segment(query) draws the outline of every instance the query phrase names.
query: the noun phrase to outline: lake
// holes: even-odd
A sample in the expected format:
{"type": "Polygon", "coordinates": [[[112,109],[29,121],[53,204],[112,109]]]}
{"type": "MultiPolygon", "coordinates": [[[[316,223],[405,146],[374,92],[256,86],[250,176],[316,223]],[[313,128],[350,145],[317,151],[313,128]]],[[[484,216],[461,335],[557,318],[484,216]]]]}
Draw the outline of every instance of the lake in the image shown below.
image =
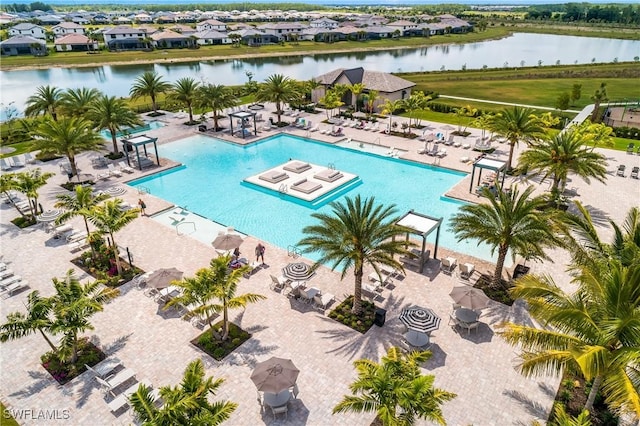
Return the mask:
{"type": "Polygon", "coordinates": [[[19,71],[0,71],[0,86],[3,104],[7,105],[12,101],[18,110],[23,110],[26,99],[41,85],[54,85],[61,88],[94,87],[110,95],[127,96],[133,81],[138,75],[147,70],[155,70],[171,82],[183,77],[190,76],[204,82],[228,85],[239,85],[248,81],[244,71],[251,71],[258,82],[275,73],[281,73],[296,79],[305,80],[338,68],[352,68],[361,66],[367,69],[388,72],[432,71],[441,70],[479,69],[483,67],[516,67],[537,65],[540,60],[543,65],[560,64],[581,64],[594,62],[631,61],[640,54],[640,41],[524,33],[517,33],[507,38],[464,44],[454,44],[386,51],[370,51],[336,54],[316,54],[304,56],[264,58],[134,65],[109,65],[93,67],[67,68],[54,68],[43,70],[19,71]]]}

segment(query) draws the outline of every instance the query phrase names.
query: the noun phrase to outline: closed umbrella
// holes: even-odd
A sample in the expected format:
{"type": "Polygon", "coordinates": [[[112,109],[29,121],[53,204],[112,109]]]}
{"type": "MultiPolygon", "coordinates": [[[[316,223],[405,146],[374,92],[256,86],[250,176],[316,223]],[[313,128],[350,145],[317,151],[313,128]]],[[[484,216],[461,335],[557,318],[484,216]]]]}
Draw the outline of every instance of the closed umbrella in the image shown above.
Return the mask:
{"type": "Polygon", "coordinates": [[[120,186],[113,186],[115,187],[110,187],[105,190],[104,192],[110,196],[117,196],[122,195],[126,193],[126,189],[124,187],[120,186]]]}
{"type": "Polygon", "coordinates": [[[399,318],[402,323],[410,329],[422,333],[429,333],[438,329],[441,321],[441,319],[430,309],[418,307],[411,307],[413,308],[403,309],[399,318]]]}
{"type": "Polygon", "coordinates": [[[180,280],[183,276],[183,272],[178,270],[175,268],[163,268],[155,271],[151,273],[148,277],[146,281],[148,287],[153,288],[160,289],[167,288],[174,281],[180,280]]]}
{"type": "Polygon", "coordinates": [[[486,308],[490,299],[481,290],[468,286],[459,286],[452,289],[450,296],[454,302],[466,308],[474,310],[486,308]]]}
{"type": "Polygon", "coordinates": [[[259,391],[271,393],[278,393],[295,385],[299,372],[299,370],[290,359],[286,359],[273,357],[268,360],[257,364],[251,375],[251,379],[254,383],[259,391]]]}
{"type": "Polygon", "coordinates": [[[52,210],[48,210],[42,213],[36,217],[36,218],[38,222],[47,223],[55,221],[61,214],[63,212],[60,210],[54,209],[52,210]]]}
{"type": "Polygon", "coordinates": [[[310,266],[304,263],[300,262],[295,262],[287,265],[282,269],[283,275],[287,278],[294,281],[305,281],[311,278],[315,273],[310,266]]]}
{"type": "Polygon", "coordinates": [[[237,234],[224,234],[218,236],[212,243],[212,245],[216,250],[227,251],[238,247],[242,244],[243,240],[241,236],[237,234]]]}
{"type": "Polygon", "coordinates": [[[446,133],[448,134],[449,131],[455,130],[455,127],[454,127],[450,125],[446,125],[441,128],[446,133]]]}

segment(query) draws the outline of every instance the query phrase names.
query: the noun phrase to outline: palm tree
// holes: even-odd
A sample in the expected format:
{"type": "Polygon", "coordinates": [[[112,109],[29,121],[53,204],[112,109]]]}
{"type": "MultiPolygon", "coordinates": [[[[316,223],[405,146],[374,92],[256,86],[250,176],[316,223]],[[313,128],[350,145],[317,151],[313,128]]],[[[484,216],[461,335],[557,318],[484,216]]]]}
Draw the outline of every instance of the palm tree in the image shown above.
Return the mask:
{"type": "Polygon", "coordinates": [[[38,196],[39,198],[38,190],[46,185],[48,179],[55,175],[53,173],[47,172],[43,173],[39,169],[32,170],[25,172],[19,173],[15,175],[16,180],[14,188],[27,196],[29,203],[30,213],[35,219],[38,209],[38,196]]]}
{"type": "Polygon", "coordinates": [[[392,118],[395,111],[402,108],[402,100],[395,100],[385,99],[385,102],[380,106],[382,115],[389,115],[389,123],[388,130],[391,131],[393,124],[392,118]]]}
{"type": "Polygon", "coordinates": [[[324,106],[328,120],[330,117],[330,113],[333,114],[333,110],[345,104],[341,99],[340,95],[334,91],[330,89],[325,92],[325,96],[324,96],[318,101],[324,106]]]}
{"type": "Polygon", "coordinates": [[[355,98],[354,103],[355,101],[355,109],[357,112],[358,108],[358,102],[360,95],[366,87],[361,83],[350,84],[349,89],[355,98]]]}
{"type": "Polygon", "coordinates": [[[534,186],[530,186],[521,194],[516,186],[509,192],[500,190],[495,197],[486,188],[483,193],[490,203],[473,204],[462,206],[459,212],[452,217],[450,221],[451,228],[456,235],[458,241],[474,239],[489,245],[493,256],[497,248],[498,257],[492,282],[492,286],[496,288],[501,285],[502,272],[504,263],[507,254],[510,249],[513,257],[520,255],[527,259],[546,259],[544,249],[558,245],[559,241],[553,230],[553,214],[548,211],[542,211],[548,202],[545,196],[530,197],[534,190],[534,186]]]}
{"type": "Polygon", "coordinates": [[[156,71],[146,71],[136,79],[130,91],[130,96],[134,99],[141,97],[150,97],[152,102],[152,107],[155,115],[157,115],[157,106],[156,99],[159,94],[168,92],[171,88],[170,84],[162,79],[162,78],[156,71]]]}
{"type": "MultiPolygon", "coordinates": [[[[479,110],[471,105],[466,105],[456,109],[455,113],[458,118],[458,132],[466,134],[466,130],[469,125],[465,125],[463,130],[462,127],[463,122],[466,119],[475,117],[479,110]]],[[[468,123],[468,120],[465,121],[468,123]]]]}
{"type": "Polygon", "coordinates": [[[594,107],[592,115],[590,120],[594,123],[598,121],[600,104],[608,101],[608,97],[606,87],[606,83],[602,82],[600,86],[591,97],[591,100],[594,101],[594,107]]]}
{"type": "Polygon", "coordinates": [[[101,148],[104,143],[103,139],[93,128],[90,122],[81,118],[69,117],[64,117],[58,121],[49,120],[45,119],[33,132],[36,137],[34,141],[34,146],[42,152],[66,156],[69,161],[73,175],[78,175],[77,166],[75,160],[76,155],[83,152],[96,150],[101,148]]]}
{"type": "Polygon", "coordinates": [[[61,94],[60,101],[60,108],[64,113],[66,115],[81,118],[85,116],[93,104],[102,94],[98,89],[82,87],[77,89],[68,89],[61,94]]]}
{"type": "Polygon", "coordinates": [[[193,123],[193,106],[196,100],[200,84],[190,77],[186,77],[178,80],[173,84],[172,88],[171,97],[187,106],[189,114],[189,123],[193,123]]]}
{"type": "Polygon", "coordinates": [[[379,97],[379,92],[375,90],[369,90],[366,95],[366,100],[367,112],[369,116],[373,114],[374,108],[375,103],[379,97]]]}
{"type": "Polygon", "coordinates": [[[61,103],[62,90],[56,87],[47,85],[48,86],[40,86],[36,89],[36,93],[28,98],[26,102],[25,115],[28,117],[37,115],[41,113],[50,115],[54,121],[57,120],[57,113],[61,103]]]}
{"type": "Polygon", "coordinates": [[[0,192],[5,195],[6,199],[9,200],[10,204],[15,208],[22,217],[25,217],[25,214],[17,206],[14,200],[14,198],[10,196],[10,191],[15,190],[17,185],[17,174],[13,173],[4,173],[0,175],[0,192]]]}
{"type": "Polygon", "coordinates": [[[7,315],[7,322],[0,326],[0,342],[5,342],[10,340],[14,340],[39,332],[51,348],[54,353],[58,350],[49,338],[46,333],[51,333],[52,322],[50,316],[52,307],[49,299],[41,297],[37,290],[30,293],[27,297],[27,313],[14,312],[7,315]]]}
{"type": "MultiPolygon", "coordinates": [[[[409,125],[411,128],[411,123],[413,116],[413,112],[420,110],[424,110],[427,106],[428,101],[432,98],[425,96],[423,92],[416,92],[406,99],[402,100],[402,106],[405,111],[407,111],[409,118],[409,125]]],[[[418,123],[418,117],[415,120],[415,126],[417,129],[418,123]]]]}
{"type": "Polygon", "coordinates": [[[431,375],[422,375],[419,363],[425,362],[431,355],[429,351],[412,352],[405,355],[399,348],[390,347],[380,364],[368,359],[363,359],[353,362],[359,377],[349,386],[354,395],[345,396],[333,409],[333,414],[350,411],[358,413],[369,412],[376,412],[376,420],[371,424],[382,425],[414,425],[417,419],[424,419],[442,425],[446,424],[441,408],[442,404],[455,398],[455,394],[433,386],[435,377],[431,375]]]}
{"type": "Polygon", "coordinates": [[[551,193],[554,200],[558,200],[560,194],[567,180],[569,173],[573,173],[581,177],[588,183],[590,178],[594,178],[601,182],[605,182],[606,172],[606,158],[602,155],[593,151],[584,144],[585,140],[582,134],[573,128],[544,140],[522,153],[519,160],[519,165],[526,169],[542,176],[542,182],[550,176],[552,180],[551,193]]]}
{"type": "Polygon", "coordinates": [[[188,278],[176,284],[184,289],[183,295],[170,301],[166,306],[171,306],[178,303],[183,305],[198,304],[199,306],[190,315],[203,315],[207,317],[212,333],[214,332],[210,318],[212,313],[223,313],[223,331],[221,340],[227,340],[229,332],[229,326],[228,309],[245,308],[248,303],[253,303],[266,298],[260,294],[248,293],[241,295],[236,295],[237,287],[240,280],[250,270],[247,266],[230,270],[228,266],[231,261],[231,257],[227,255],[211,259],[209,268],[204,268],[196,272],[196,278],[188,278]],[[215,299],[220,303],[210,303],[215,299]]]}
{"type": "Polygon", "coordinates": [[[78,354],[78,334],[85,331],[94,329],[89,320],[92,315],[103,310],[103,303],[119,295],[119,290],[104,286],[97,281],[82,284],[75,276],[74,271],[70,269],[63,279],[53,278],[55,293],[50,299],[52,312],[54,319],[50,330],[55,334],[63,334],[58,351],[62,360],[68,360],[72,363],[76,362],[78,354]]]}
{"type": "Polygon", "coordinates": [[[298,91],[298,86],[294,80],[281,74],[273,74],[266,79],[259,87],[256,97],[257,101],[274,102],[276,106],[276,112],[278,119],[278,123],[281,123],[282,105],[284,103],[289,103],[299,99],[300,95],[298,91]]]}
{"type": "Polygon", "coordinates": [[[509,143],[510,147],[509,158],[507,164],[508,171],[511,168],[514,150],[519,141],[523,141],[529,145],[539,137],[543,135],[543,129],[538,118],[533,114],[533,110],[517,106],[510,108],[506,108],[501,112],[495,115],[489,126],[489,130],[505,138],[509,143]]]}
{"type": "Polygon", "coordinates": [[[369,263],[379,275],[379,264],[402,270],[403,266],[393,256],[407,254],[407,241],[395,241],[394,237],[406,233],[406,229],[396,224],[398,219],[395,215],[397,211],[393,205],[386,207],[375,203],[374,197],[362,200],[358,194],[355,199],[347,197],[345,204],[335,201],[330,204],[333,210],[332,214],[320,213],[311,214],[320,224],[305,227],[302,232],[307,235],[297,244],[303,248],[305,253],[316,252],[321,254],[315,266],[322,264],[330,264],[333,271],[340,267],[342,280],[352,267],[355,279],[353,313],[357,315],[362,313],[361,292],[364,265],[369,263]]]}
{"type": "Polygon", "coordinates": [[[526,377],[551,372],[559,373],[563,368],[571,368],[581,372],[585,379],[593,381],[584,409],[591,410],[596,396],[600,390],[613,411],[631,411],[640,418],[640,397],[638,383],[638,371],[640,356],[640,284],[640,262],[625,267],[618,259],[610,258],[605,267],[593,268],[589,266],[580,266],[574,280],[579,286],[578,290],[568,295],[558,287],[550,276],[527,275],[519,279],[512,292],[513,298],[523,298],[527,303],[531,315],[543,328],[508,323],[500,334],[511,344],[522,348],[520,370],[526,377]]]}
{"type": "Polygon", "coordinates": [[[162,386],[159,393],[164,403],[160,409],[155,406],[151,387],[141,383],[136,392],[131,395],[129,399],[138,421],[142,424],[162,426],[198,424],[215,426],[221,424],[228,419],[237,407],[236,403],[225,401],[209,402],[208,397],[215,394],[224,381],[223,379],[205,378],[204,364],[198,359],[191,362],[187,367],[180,385],[176,386],[162,386]]]}
{"type": "Polygon", "coordinates": [[[207,84],[199,87],[196,102],[202,107],[207,107],[212,109],[214,122],[214,126],[216,131],[219,129],[218,122],[218,113],[224,109],[232,107],[236,105],[236,98],[230,88],[222,85],[207,84]]]}
{"type": "Polygon", "coordinates": [[[118,247],[115,239],[114,234],[122,229],[132,221],[138,217],[139,209],[122,210],[122,200],[117,198],[113,200],[107,200],[102,204],[92,208],[88,217],[89,221],[96,226],[101,233],[105,235],[108,234],[110,238],[110,242],[116,267],[119,275],[123,272],[120,261],[118,247]]]}
{"type": "Polygon", "coordinates": [[[97,129],[102,130],[106,129],[110,133],[113,146],[113,153],[117,154],[119,152],[117,142],[117,133],[122,129],[126,127],[130,127],[141,124],[142,120],[132,111],[124,100],[111,96],[102,95],[97,99],[88,112],[88,117],[95,125],[97,129]]]}

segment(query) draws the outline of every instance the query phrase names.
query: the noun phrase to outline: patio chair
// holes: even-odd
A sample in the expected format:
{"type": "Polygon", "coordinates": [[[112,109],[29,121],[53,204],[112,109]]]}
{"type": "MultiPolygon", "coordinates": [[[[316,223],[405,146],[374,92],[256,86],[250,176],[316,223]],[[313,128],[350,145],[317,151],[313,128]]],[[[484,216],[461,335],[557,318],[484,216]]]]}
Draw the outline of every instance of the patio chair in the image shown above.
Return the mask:
{"type": "Polygon", "coordinates": [[[291,394],[293,398],[293,399],[297,399],[298,393],[299,395],[299,390],[297,384],[297,382],[290,390],[291,394]]]}
{"type": "Polygon", "coordinates": [[[16,167],[25,167],[25,162],[19,157],[21,156],[13,156],[15,157],[10,157],[10,159],[13,163],[13,166],[16,167]]]}
{"type": "Polygon", "coordinates": [[[288,418],[288,406],[286,405],[282,405],[284,406],[275,407],[271,407],[272,413],[274,417],[274,421],[275,420],[277,415],[280,414],[285,414],[285,418],[288,418]]]}
{"type": "Polygon", "coordinates": [[[448,257],[441,260],[441,270],[446,273],[451,274],[454,269],[455,268],[457,263],[457,259],[450,257],[448,257]]]}
{"type": "Polygon", "coordinates": [[[324,293],[326,294],[319,294],[314,296],[314,306],[318,309],[324,311],[326,310],[329,304],[335,300],[335,296],[333,294],[329,293],[324,293]]]}
{"type": "Polygon", "coordinates": [[[145,381],[141,382],[137,382],[133,384],[112,400],[107,404],[111,412],[115,413],[119,411],[129,405],[129,397],[138,390],[139,386],[143,384],[148,387],[152,387],[151,383],[145,381]]]}
{"type": "Polygon", "coordinates": [[[284,276],[276,277],[274,275],[270,275],[271,281],[270,288],[275,291],[279,290],[283,290],[288,281],[284,276]]]}
{"type": "Polygon", "coordinates": [[[469,263],[465,263],[460,265],[460,277],[463,279],[468,280],[471,276],[473,273],[475,269],[474,265],[469,263]]]}
{"type": "Polygon", "coordinates": [[[630,176],[632,178],[639,179],[639,177],[640,167],[636,166],[635,165],[632,169],[630,176]]]}
{"type": "Polygon", "coordinates": [[[470,334],[471,330],[477,331],[478,328],[480,323],[478,321],[471,323],[467,323],[459,321],[458,322],[458,326],[463,329],[466,329],[468,335],[470,334]]]}
{"type": "Polygon", "coordinates": [[[311,132],[315,132],[319,130],[319,124],[316,124],[316,125],[310,128],[309,131],[311,132]]]}
{"type": "Polygon", "coordinates": [[[116,395],[115,390],[121,385],[131,379],[135,378],[135,374],[132,370],[125,368],[116,374],[107,379],[104,379],[96,376],[96,380],[100,385],[104,393],[109,393],[115,397],[116,395]]]}
{"type": "Polygon", "coordinates": [[[625,174],[626,166],[624,165],[619,165],[616,174],[618,176],[625,177],[624,172],[625,174]]]}
{"type": "Polygon", "coordinates": [[[126,173],[134,173],[135,170],[131,167],[127,165],[125,161],[120,161],[118,164],[119,170],[126,173]]]}
{"type": "Polygon", "coordinates": [[[24,154],[24,158],[27,164],[31,164],[35,163],[36,160],[35,159],[30,152],[28,152],[24,154]]]}
{"type": "Polygon", "coordinates": [[[12,165],[4,158],[0,159],[0,169],[3,171],[8,171],[12,169],[12,165]]]}
{"type": "Polygon", "coordinates": [[[0,290],[0,294],[3,299],[10,297],[15,293],[20,290],[24,289],[28,287],[28,281],[25,281],[21,280],[19,281],[18,281],[8,285],[0,290]]]}

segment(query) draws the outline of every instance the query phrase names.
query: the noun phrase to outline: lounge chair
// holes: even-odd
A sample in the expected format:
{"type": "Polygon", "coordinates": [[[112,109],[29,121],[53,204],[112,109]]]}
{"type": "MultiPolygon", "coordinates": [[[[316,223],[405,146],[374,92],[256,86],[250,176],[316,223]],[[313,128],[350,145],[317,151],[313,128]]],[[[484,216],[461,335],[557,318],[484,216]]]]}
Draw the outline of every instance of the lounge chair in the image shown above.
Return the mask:
{"type": "Polygon", "coordinates": [[[107,170],[106,172],[98,173],[96,176],[98,180],[106,180],[110,178],[111,176],[111,175],[107,170]]]}
{"type": "Polygon", "coordinates": [[[628,155],[629,154],[633,154],[633,152],[635,147],[634,143],[629,143],[626,151],[628,155]]]}
{"type": "Polygon", "coordinates": [[[302,128],[305,130],[309,130],[310,129],[312,125],[312,121],[308,120],[307,120],[302,128]]]}
{"type": "Polygon", "coordinates": [[[261,129],[264,131],[270,131],[272,128],[269,122],[266,122],[262,127],[261,129]]]}
{"type": "Polygon", "coordinates": [[[127,173],[134,173],[135,170],[126,164],[125,161],[120,161],[118,164],[120,172],[121,171],[127,173]]]}
{"type": "Polygon", "coordinates": [[[298,161],[292,161],[285,165],[283,168],[285,170],[298,174],[310,169],[311,169],[311,165],[309,163],[305,163],[298,161]]]}
{"type": "Polygon", "coordinates": [[[9,269],[6,269],[0,272],[0,280],[1,280],[5,279],[14,275],[14,274],[13,270],[9,269]]]}
{"type": "Polygon", "coordinates": [[[14,156],[16,157],[11,157],[14,167],[25,167],[25,162],[19,157],[21,156],[14,156]]]}
{"type": "Polygon", "coordinates": [[[315,132],[319,130],[319,124],[316,124],[316,125],[310,128],[309,131],[311,132],[315,132]]]}
{"type": "Polygon", "coordinates": [[[335,181],[340,179],[345,176],[339,171],[334,169],[326,169],[314,175],[314,178],[328,182],[335,182],[335,181]]]}
{"type": "Polygon", "coordinates": [[[289,175],[282,171],[278,170],[274,170],[269,172],[268,172],[259,176],[259,179],[262,180],[266,181],[270,183],[278,183],[285,180],[289,178],[289,175]]]}
{"type": "Polygon", "coordinates": [[[35,159],[31,154],[32,153],[28,152],[24,154],[24,158],[27,164],[31,164],[35,163],[36,160],[35,159]]]}
{"type": "Polygon", "coordinates": [[[20,280],[8,285],[4,287],[0,290],[0,294],[2,298],[7,298],[11,296],[18,291],[24,289],[28,287],[28,281],[20,280]]]}
{"type": "Polygon", "coordinates": [[[116,396],[115,389],[124,383],[134,378],[135,378],[135,374],[132,370],[125,368],[116,374],[106,379],[101,378],[96,376],[96,380],[101,386],[104,393],[111,393],[114,397],[116,396]]]}
{"type": "Polygon", "coordinates": [[[455,268],[457,264],[457,260],[451,257],[447,257],[441,260],[441,270],[446,273],[450,274],[455,268]]]}
{"type": "Polygon", "coordinates": [[[448,138],[444,143],[445,145],[449,145],[449,146],[454,144],[454,135],[452,134],[450,134],[448,138]]]}
{"type": "Polygon", "coordinates": [[[325,127],[319,130],[320,135],[321,134],[329,134],[327,133],[331,130],[327,127],[325,127]]]}
{"type": "Polygon", "coordinates": [[[382,297],[381,292],[382,294],[382,288],[381,283],[377,282],[373,284],[365,283],[363,283],[361,288],[364,295],[371,298],[372,301],[375,301],[377,297],[382,297]]]}
{"type": "Polygon", "coordinates": [[[626,167],[625,165],[619,165],[616,174],[618,176],[625,177],[625,173],[626,167]]]}
{"type": "Polygon", "coordinates": [[[313,304],[316,308],[320,310],[325,311],[330,303],[335,300],[335,296],[333,294],[329,293],[324,293],[326,294],[318,294],[314,296],[314,299],[313,304]]]}
{"type": "Polygon", "coordinates": [[[442,150],[438,150],[438,152],[436,154],[437,157],[442,158],[446,156],[447,154],[447,150],[445,149],[440,149],[442,150]]]}
{"type": "Polygon", "coordinates": [[[342,127],[338,127],[337,129],[333,129],[330,133],[331,136],[336,136],[334,137],[342,136],[344,135],[342,127]]]}
{"type": "Polygon", "coordinates": [[[3,171],[8,171],[12,169],[12,165],[9,163],[7,159],[3,158],[1,159],[0,160],[0,169],[3,171]]]}
{"type": "Polygon", "coordinates": [[[290,189],[307,194],[309,194],[321,188],[322,186],[321,184],[314,182],[306,180],[308,179],[303,179],[296,182],[290,186],[290,189]]]}
{"type": "Polygon", "coordinates": [[[465,263],[460,265],[460,276],[461,278],[466,280],[470,278],[473,273],[475,269],[474,265],[469,263],[465,263]]]}
{"type": "Polygon", "coordinates": [[[636,166],[635,165],[632,169],[630,176],[632,178],[639,179],[639,177],[640,167],[636,166]]]}
{"type": "Polygon", "coordinates": [[[277,277],[273,276],[275,275],[270,275],[271,281],[270,288],[275,291],[284,289],[285,285],[290,281],[283,276],[277,277]]]}

